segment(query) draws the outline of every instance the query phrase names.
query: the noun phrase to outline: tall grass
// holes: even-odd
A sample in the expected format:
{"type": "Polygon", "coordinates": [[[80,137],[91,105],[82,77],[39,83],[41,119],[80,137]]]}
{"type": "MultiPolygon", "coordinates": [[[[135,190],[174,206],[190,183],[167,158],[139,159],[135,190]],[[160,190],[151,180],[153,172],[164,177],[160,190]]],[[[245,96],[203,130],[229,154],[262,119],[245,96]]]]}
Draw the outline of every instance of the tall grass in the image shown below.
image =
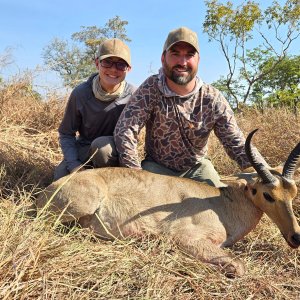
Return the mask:
{"type": "MultiPolygon", "coordinates": [[[[67,97],[61,99],[51,94],[46,101],[41,101],[28,86],[28,81],[22,78],[2,86],[0,93],[0,281],[0,299],[185,299],[300,299],[300,260],[299,251],[291,250],[286,244],[277,228],[265,216],[254,231],[229,250],[245,262],[248,271],[244,277],[232,280],[227,278],[212,266],[199,262],[184,253],[166,237],[154,238],[149,236],[142,239],[110,242],[99,240],[89,232],[76,227],[66,228],[58,222],[45,222],[48,217],[45,213],[33,219],[25,213],[39,191],[51,182],[54,167],[62,158],[57,139],[57,128],[62,116],[67,97]]],[[[300,138],[300,121],[290,111],[273,109],[261,114],[253,109],[237,115],[238,123],[245,134],[258,127],[260,131],[255,135],[254,142],[269,163],[273,166],[285,161],[287,155],[300,138]]],[[[228,175],[238,171],[237,165],[229,159],[214,135],[210,141],[209,151],[215,166],[222,175],[228,175]]],[[[300,209],[299,204],[295,203],[294,207],[299,220],[300,209]]]]}

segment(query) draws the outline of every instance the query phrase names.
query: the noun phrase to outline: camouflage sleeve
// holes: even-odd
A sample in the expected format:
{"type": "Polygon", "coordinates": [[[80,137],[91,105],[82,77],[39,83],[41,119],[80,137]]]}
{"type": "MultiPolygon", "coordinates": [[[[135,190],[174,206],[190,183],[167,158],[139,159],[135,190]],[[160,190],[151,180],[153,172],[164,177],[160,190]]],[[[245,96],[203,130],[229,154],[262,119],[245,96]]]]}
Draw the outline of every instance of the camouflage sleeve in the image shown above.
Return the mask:
{"type": "Polygon", "coordinates": [[[120,166],[125,167],[141,169],[141,164],[139,159],[137,147],[138,145],[138,136],[141,130],[145,125],[149,117],[152,110],[152,103],[151,98],[149,94],[149,85],[146,80],[136,91],[131,97],[128,102],[123,111],[118,121],[114,131],[114,136],[116,148],[118,153],[119,157],[120,166]]]}
{"type": "MultiPolygon", "coordinates": [[[[216,135],[223,145],[226,152],[232,159],[236,161],[242,170],[251,166],[249,161],[245,152],[245,138],[242,132],[238,126],[233,112],[228,103],[222,94],[219,94],[214,106],[215,112],[216,123],[214,131],[216,135]]],[[[253,147],[254,154],[259,157],[260,160],[267,165],[268,165],[255,147],[253,147]]]]}

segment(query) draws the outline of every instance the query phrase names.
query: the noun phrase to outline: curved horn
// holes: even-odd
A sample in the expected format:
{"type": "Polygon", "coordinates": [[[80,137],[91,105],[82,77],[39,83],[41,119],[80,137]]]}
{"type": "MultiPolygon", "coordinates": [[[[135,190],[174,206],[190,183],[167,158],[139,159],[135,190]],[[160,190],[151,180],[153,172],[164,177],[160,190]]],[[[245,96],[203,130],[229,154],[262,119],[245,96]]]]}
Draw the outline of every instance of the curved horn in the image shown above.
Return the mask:
{"type": "Polygon", "coordinates": [[[293,179],[293,177],[296,167],[298,161],[300,157],[300,141],[296,146],[291,152],[286,161],[283,169],[282,176],[287,179],[293,179]]]}
{"type": "Polygon", "coordinates": [[[258,161],[258,159],[254,154],[252,150],[251,143],[250,143],[252,138],[254,134],[258,129],[256,129],[249,133],[249,134],[246,139],[245,146],[245,151],[248,158],[251,164],[263,181],[265,183],[273,183],[278,180],[271,173],[263,163],[258,161]]]}

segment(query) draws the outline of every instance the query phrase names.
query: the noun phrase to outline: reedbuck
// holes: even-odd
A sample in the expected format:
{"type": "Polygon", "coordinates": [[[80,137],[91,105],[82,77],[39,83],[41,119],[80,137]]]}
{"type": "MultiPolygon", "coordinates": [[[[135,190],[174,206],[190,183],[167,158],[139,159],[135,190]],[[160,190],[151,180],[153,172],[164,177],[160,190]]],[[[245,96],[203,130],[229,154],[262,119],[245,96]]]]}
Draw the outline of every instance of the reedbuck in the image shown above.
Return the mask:
{"type": "Polygon", "coordinates": [[[63,223],[76,219],[84,227],[89,227],[99,236],[105,238],[151,235],[165,235],[176,241],[184,251],[190,254],[197,259],[219,266],[229,276],[244,275],[244,266],[242,262],[228,254],[223,248],[232,245],[253,230],[265,212],[276,225],[291,248],[298,248],[300,244],[300,229],[292,208],[292,202],[298,193],[293,177],[300,154],[300,142],[290,154],[283,168],[282,174],[274,170],[270,170],[260,162],[256,158],[252,152],[250,142],[255,130],[246,139],[246,152],[253,167],[256,171],[257,180],[234,179],[228,183],[227,187],[217,188],[190,179],[166,176],[151,173],[146,171],[123,168],[107,168],[88,170],[69,175],[51,184],[40,196],[37,201],[37,207],[41,209],[45,207],[55,214],[60,216],[63,223]]]}

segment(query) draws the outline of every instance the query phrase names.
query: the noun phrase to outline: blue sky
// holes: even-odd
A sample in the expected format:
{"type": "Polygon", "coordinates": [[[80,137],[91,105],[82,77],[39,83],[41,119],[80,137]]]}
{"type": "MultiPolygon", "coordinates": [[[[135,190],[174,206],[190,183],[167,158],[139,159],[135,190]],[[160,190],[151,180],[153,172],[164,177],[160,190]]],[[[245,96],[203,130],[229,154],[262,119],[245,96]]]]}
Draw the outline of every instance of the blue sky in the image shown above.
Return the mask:
{"type": "MultiPolygon", "coordinates": [[[[23,1],[19,0],[0,0],[0,55],[4,53],[7,47],[12,47],[14,63],[0,71],[0,75],[7,77],[21,72],[25,69],[33,69],[38,65],[43,67],[42,51],[44,47],[50,43],[53,38],[70,39],[72,33],[80,31],[80,26],[93,26],[102,27],[109,19],[118,15],[124,20],[128,20],[127,34],[133,41],[127,44],[131,47],[133,69],[126,79],[136,85],[143,82],[150,74],[150,69],[155,72],[159,69],[162,47],[169,31],[180,26],[187,26],[198,33],[201,59],[198,75],[206,82],[210,83],[227,73],[227,65],[217,43],[209,43],[207,35],[202,32],[202,26],[205,16],[206,9],[204,1],[194,0],[179,1],[169,0],[154,0],[150,1],[136,0],[113,0],[107,1],[87,0],[83,1],[55,0],[48,1],[38,0],[23,1]]],[[[43,73],[37,74],[36,82],[51,86],[59,85],[54,73],[43,73]]],[[[298,45],[294,45],[294,49],[300,49],[300,44],[297,40],[298,45]]],[[[239,3],[244,1],[233,1],[239,3]]],[[[271,4],[271,0],[266,3],[271,4]]]]}

